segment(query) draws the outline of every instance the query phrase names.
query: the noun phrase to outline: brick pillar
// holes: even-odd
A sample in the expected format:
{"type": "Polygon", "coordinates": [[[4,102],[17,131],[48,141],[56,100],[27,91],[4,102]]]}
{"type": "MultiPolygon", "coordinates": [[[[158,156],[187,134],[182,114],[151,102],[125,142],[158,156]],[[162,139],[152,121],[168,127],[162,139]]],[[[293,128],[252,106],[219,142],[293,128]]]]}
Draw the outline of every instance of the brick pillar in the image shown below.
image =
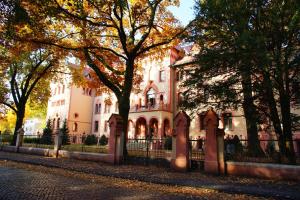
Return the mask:
{"type": "Polygon", "coordinates": [[[209,173],[216,174],[224,173],[225,171],[224,154],[224,130],[218,128],[219,123],[219,119],[217,115],[213,110],[214,109],[211,109],[206,112],[204,120],[205,120],[206,128],[206,132],[205,151],[205,155],[204,170],[209,173]]]}
{"type": "Polygon", "coordinates": [[[110,132],[109,141],[109,154],[111,155],[110,160],[111,163],[116,164],[121,164],[123,160],[123,146],[124,142],[123,142],[125,138],[124,139],[124,134],[122,134],[123,130],[123,121],[120,115],[116,114],[112,114],[110,118],[109,119],[110,132]]]}
{"type": "Polygon", "coordinates": [[[177,171],[186,172],[189,168],[189,135],[190,119],[188,115],[183,111],[181,111],[175,116],[174,121],[174,123],[175,129],[172,136],[172,153],[171,168],[177,171]]]}

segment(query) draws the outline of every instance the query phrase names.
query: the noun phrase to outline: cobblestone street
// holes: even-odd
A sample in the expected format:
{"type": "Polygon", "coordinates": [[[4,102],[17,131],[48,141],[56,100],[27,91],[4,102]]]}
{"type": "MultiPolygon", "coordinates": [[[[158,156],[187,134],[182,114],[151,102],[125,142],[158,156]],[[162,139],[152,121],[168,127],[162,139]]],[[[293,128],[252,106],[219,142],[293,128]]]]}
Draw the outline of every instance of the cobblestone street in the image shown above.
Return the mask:
{"type": "Polygon", "coordinates": [[[27,199],[29,200],[40,199],[185,199],[187,197],[169,194],[163,194],[159,192],[152,192],[146,191],[141,188],[133,189],[129,189],[125,187],[120,187],[113,184],[109,184],[106,181],[105,185],[94,181],[81,178],[77,178],[62,176],[53,173],[37,172],[1,166],[0,169],[0,199],[6,200],[27,199]]]}
{"type": "Polygon", "coordinates": [[[240,199],[300,199],[299,190],[300,182],[268,180],[240,177],[206,175],[199,172],[179,173],[173,172],[165,168],[159,168],[151,166],[138,166],[128,165],[114,166],[103,163],[83,161],[69,159],[53,158],[22,154],[18,153],[10,153],[0,151],[0,200],[19,199],[240,199]]]}

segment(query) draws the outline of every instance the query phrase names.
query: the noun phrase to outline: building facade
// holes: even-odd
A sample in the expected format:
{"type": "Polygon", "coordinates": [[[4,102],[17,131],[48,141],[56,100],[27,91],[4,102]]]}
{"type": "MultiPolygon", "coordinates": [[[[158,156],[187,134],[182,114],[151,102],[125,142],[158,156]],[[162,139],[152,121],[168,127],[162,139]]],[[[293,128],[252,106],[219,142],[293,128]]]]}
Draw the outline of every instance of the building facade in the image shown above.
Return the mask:
{"type": "MultiPolygon", "coordinates": [[[[157,60],[147,58],[142,61],[142,68],[143,80],[140,84],[139,92],[132,92],[130,99],[130,108],[128,130],[127,138],[145,138],[149,136],[155,138],[162,138],[172,134],[173,126],[173,119],[179,111],[179,103],[181,99],[180,84],[182,77],[173,66],[180,62],[184,62],[188,55],[184,57],[183,49],[171,48],[164,58],[157,60]]],[[[109,136],[109,128],[108,121],[111,114],[118,113],[118,101],[113,93],[96,96],[94,91],[88,88],[77,87],[71,83],[70,78],[64,78],[62,82],[58,83],[52,83],[51,86],[52,95],[48,103],[47,119],[51,120],[55,130],[62,126],[63,120],[67,120],[67,124],[70,132],[69,134],[73,136],[71,142],[80,142],[80,137],[85,135],[92,134],[99,136],[104,135],[109,136]]],[[[219,128],[224,128],[226,135],[232,136],[236,135],[241,139],[246,139],[246,124],[242,108],[235,110],[226,110],[218,112],[220,119],[219,124],[219,128]]],[[[191,116],[190,135],[191,139],[205,138],[204,110],[191,116]]],[[[296,133],[294,137],[300,139],[300,134],[296,133]]]]}

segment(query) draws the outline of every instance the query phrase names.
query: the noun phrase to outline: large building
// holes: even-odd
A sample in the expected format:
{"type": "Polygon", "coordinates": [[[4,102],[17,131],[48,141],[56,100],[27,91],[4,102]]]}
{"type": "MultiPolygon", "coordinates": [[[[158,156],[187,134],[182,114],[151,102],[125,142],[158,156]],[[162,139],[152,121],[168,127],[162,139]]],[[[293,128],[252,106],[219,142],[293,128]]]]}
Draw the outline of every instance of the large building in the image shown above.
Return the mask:
{"type": "MultiPolygon", "coordinates": [[[[184,52],[173,47],[164,58],[160,60],[145,59],[141,62],[143,69],[143,80],[140,85],[140,92],[131,94],[130,101],[130,109],[128,131],[128,138],[145,138],[147,134],[151,134],[155,137],[160,138],[170,134],[173,126],[173,118],[179,110],[178,104],[180,100],[180,93],[179,84],[181,77],[172,66],[177,62],[183,58],[184,52]]],[[[104,134],[108,136],[109,133],[108,120],[112,113],[118,113],[118,105],[116,97],[112,94],[103,94],[100,96],[96,96],[94,91],[88,88],[80,88],[71,83],[70,78],[64,77],[62,82],[56,82],[51,84],[51,90],[52,94],[48,104],[47,119],[51,119],[54,129],[61,127],[63,120],[66,120],[70,131],[70,135],[80,136],[87,134],[94,134],[99,137],[104,134]]],[[[235,111],[228,111],[224,113],[220,125],[229,134],[245,137],[245,121],[239,110],[235,111]]],[[[200,113],[192,117],[192,121],[190,129],[190,135],[194,138],[205,136],[205,129],[203,119],[203,115],[200,113]]]]}
{"type": "MultiPolygon", "coordinates": [[[[157,138],[161,138],[170,134],[173,126],[173,119],[179,110],[178,103],[179,103],[181,94],[179,86],[182,77],[173,66],[190,58],[188,54],[184,54],[182,49],[172,48],[163,59],[159,60],[145,59],[141,62],[143,69],[143,80],[140,85],[140,91],[137,93],[132,93],[130,99],[130,108],[128,130],[127,138],[144,138],[150,134],[157,138]]],[[[62,82],[51,83],[52,96],[49,100],[48,106],[47,119],[51,119],[54,128],[61,127],[63,120],[67,120],[67,124],[70,130],[69,134],[74,136],[71,142],[78,142],[80,137],[84,135],[91,134],[98,136],[104,135],[109,136],[109,131],[108,120],[112,113],[118,113],[118,103],[116,98],[113,93],[96,96],[94,91],[88,88],[83,88],[77,87],[71,83],[70,78],[64,78],[62,82]]],[[[219,127],[224,128],[226,135],[237,135],[241,139],[246,139],[246,127],[245,120],[242,109],[236,110],[226,110],[218,113],[221,119],[219,127]]],[[[201,112],[191,116],[190,137],[194,139],[201,137],[205,137],[204,116],[201,112]]],[[[295,138],[300,137],[300,134],[295,134],[295,138]]],[[[190,48],[188,51],[193,52],[190,48]]]]}

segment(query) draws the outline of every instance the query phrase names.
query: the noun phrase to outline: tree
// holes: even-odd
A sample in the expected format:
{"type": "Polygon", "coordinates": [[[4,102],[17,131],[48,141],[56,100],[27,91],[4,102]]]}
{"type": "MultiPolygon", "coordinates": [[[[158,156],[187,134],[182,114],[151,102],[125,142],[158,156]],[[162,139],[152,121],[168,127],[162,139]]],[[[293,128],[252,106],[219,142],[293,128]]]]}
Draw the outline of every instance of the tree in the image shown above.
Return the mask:
{"type": "MultiPolygon", "coordinates": [[[[101,1],[89,0],[84,1],[38,0],[28,0],[26,4],[22,4],[27,11],[29,16],[39,24],[44,24],[48,37],[37,37],[33,34],[26,35],[26,39],[35,42],[57,46],[61,48],[71,50],[73,55],[81,59],[83,63],[92,69],[101,83],[102,83],[114,93],[118,99],[119,113],[123,120],[124,126],[124,134],[127,133],[128,116],[130,107],[130,96],[135,78],[141,67],[139,61],[144,57],[154,52],[156,56],[161,57],[168,48],[173,45],[175,40],[183,31],[179,26],[178,22],[166,8],[171,5],[178,5],[178,0],[171,1],[165,0],[142,0],[138,1],[118,0],[101,1]]],[[[39,31],[32,29],[34,33],[39,31]]],[[[126,145],[124,147],[126,151],[126,145]]]]}
{"type": "MultiPolygon", "coordinates": [[[[238,105],[242,102],[246,120],[248,137],[252,146],[257,144],[257,130],[256,125],[264,120],[257,116],[263,114],[271,120],[279,140],[281,154],[288,157],[291,163],[295,163],[295,158],[292,140],[292,121],[291,106],[297,105],[296,98],[300,94],[294,88],[293,84],[299,82],[299,5],[294,1],[287,1],[276,0],[272,1],[236,1],[232,2],[222,1],[204,1],[198,4],[198,14],[194,29],[193,39],[201,48],[197,61],[201,67],[191,68],[191,73],[186,83],[187,86],[192,84],[207,87],[216,99],[222,99],[216,104],[221,105],[238,105]],[[207,81],[214,77],[219,76],[219,81],[207,81]]],[[[187,94],[193,94],[195,99],[191,98],[188,105],[193,106],[196,98],[195,92],[187,90],[187,94]]]]}
{"type": "Polygon", "coordinates": [[[30,32],[30,27],[35,26],[30,23],[29,17],[19,1],[8,0],[8,1],[1,2],[0,6],[4,8],[1,12],[0,31],[1,35],[0,51],[1,55],[0,68],[0,72],[2,79],[0,83],[0,104],[1,104],[13,110],[16,114],[17,119],[16,120],[13,140],[11,144],[15,144],[17,135],[17,131],[21,128],[24,120],[25,112],[27,102],[38,104],[45,104],[47,101],[50,94],[49,87],[50,79],[55,75],[51,71],[51,69],[59,65],[58,61],[64,55],[52,48],[45,48],[45,46],[34,44],[27,42],[19,42],[18,38],[30,32]]]}
{"type": "Polygon", "coordinates": [[[43,130],[43,134],[41,138],[41,143],[44,144],[49,144],[47,145],[53,144],[52,137],[52,131],[53,133],[52,129],[51,120],[49,119],[48,118],[46,126],[43,130]]]}
{"type": "Polygon", "coordinates": [[[199,108],[199,105],[210,106],[214,106],[220,109],[237,108],[242,106],[246,121],[249,154],[255,156],[263,155],[258,139],[258,132],[257,128],[258,122],[258,114],[254,103],[252,74],[254,69],[251,59],[253,55],[251,40],[251,20],[255,8],[255,4],[250,2],[238,1],[226,2],[228,1],[199,1],[196,8],[197,16],[192,28],[192,35],[189,39],[199,45],[200,51],[196,57],[196,66],[185,68],[187,78],[183,85],[186,89],[184,95],[186,98],[183,102],[186,108],[191,109],[199,108]],[[195,90],[191,88],[200,88],[195,90]],[[206,97],[209,93],[209,98],[206,97]]]}
{"type": "Polygon", "coordinates": [[[66,145],[70,144],[70,142],[69,133],[68,135],[69,131],[67,124],[67,120],[65,119],[63,123],[62,129],[61,127],[60,130],[62,141],[62,145],[66,145]]]}

